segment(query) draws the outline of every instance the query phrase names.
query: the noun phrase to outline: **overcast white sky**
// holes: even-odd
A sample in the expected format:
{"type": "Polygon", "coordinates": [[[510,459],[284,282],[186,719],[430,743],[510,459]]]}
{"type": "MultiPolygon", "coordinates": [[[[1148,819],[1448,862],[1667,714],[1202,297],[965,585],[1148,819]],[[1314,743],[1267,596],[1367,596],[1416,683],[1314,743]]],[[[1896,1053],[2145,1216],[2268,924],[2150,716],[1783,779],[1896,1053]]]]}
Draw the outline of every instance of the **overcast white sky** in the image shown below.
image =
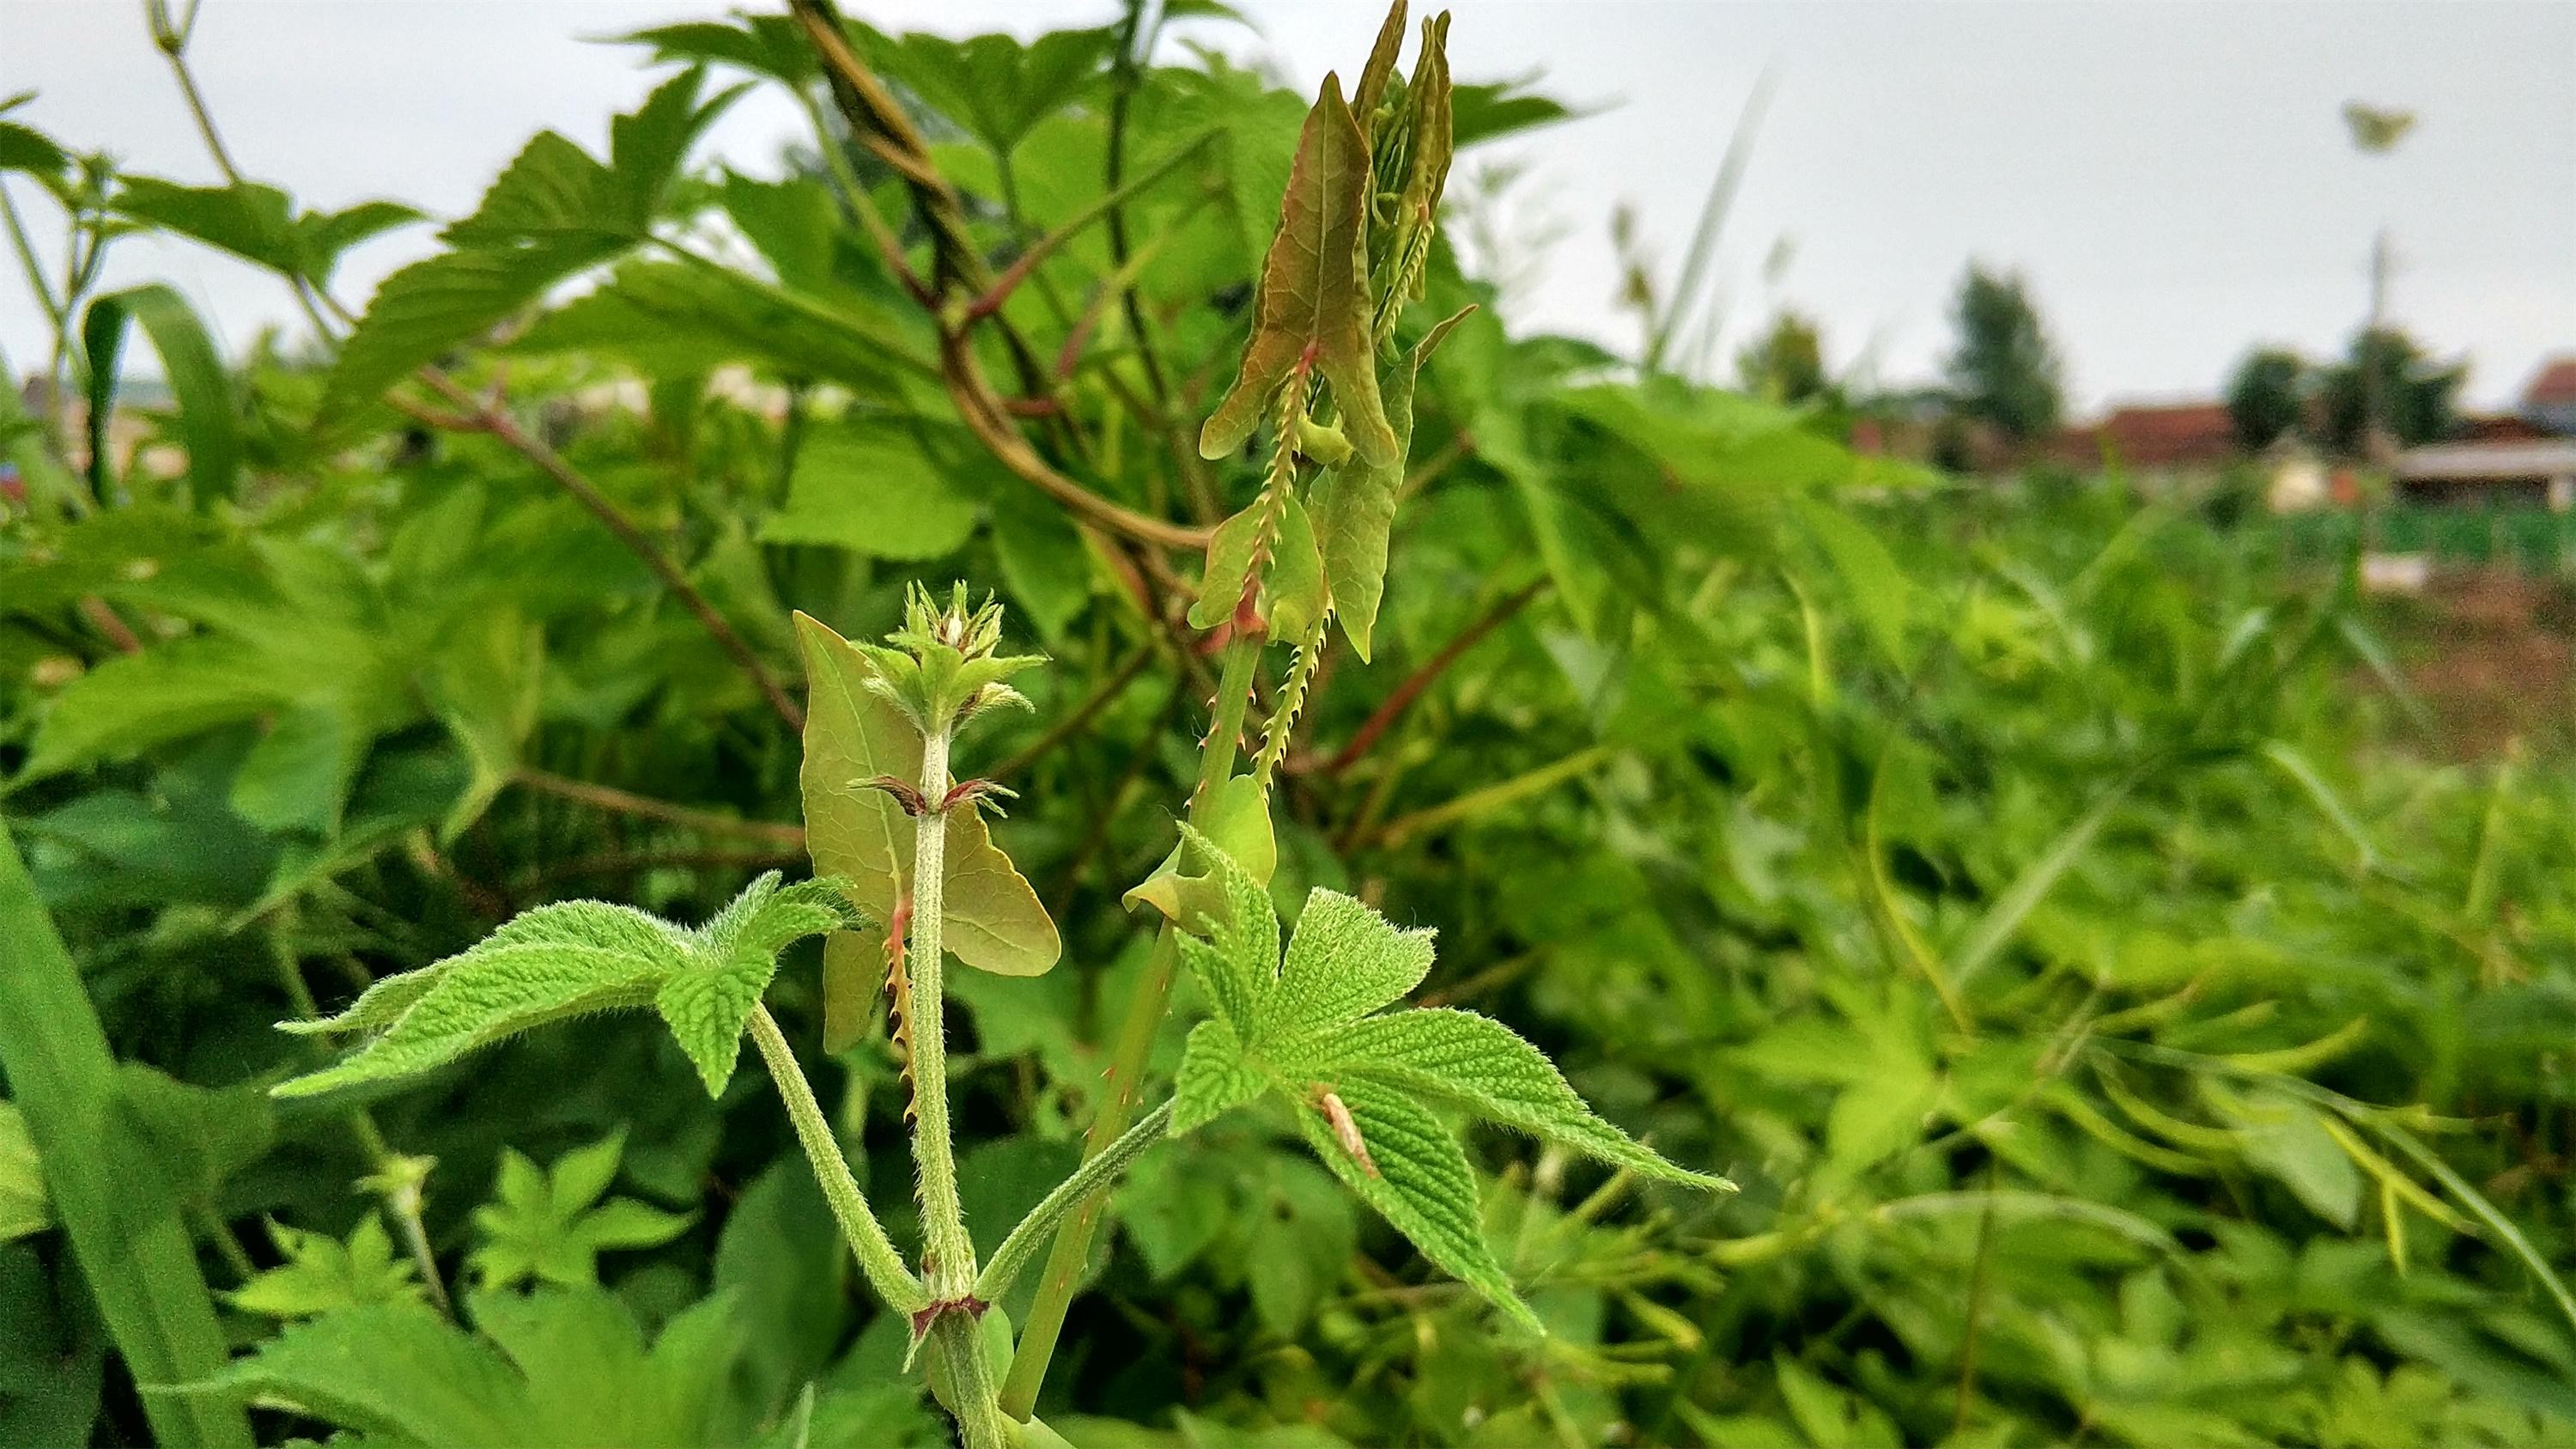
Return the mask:
{"type": "MultiPolygon", "coordinates": [[[[1822,319],[1830,362],[1896,382],[1930,380],[1947,341],[1946,300],[1971,257],[2025,272],[2060,343],[2078,401],[2208,396],[2253,342],[2336,350],[2364,311],[2369,236],[2390,226],[2399,259],[2391,313],[2437,350],[2471,359],[2473,400],[2511,399],[2545,353],[2576,349],[2576,5],[2445,3],[1690,3],[1674,0],[1455,0],[1454,68],[1471,80],[1545,71],[1547,88],[1593,114],[1492,149],[1529,167],[1515,194],[1523,223],[1565,228],[1514,320],[1630,346],[1634,324],[1608,306],[1617,279],[1607,220],[1614,203],[1632,202],[1667,269],[1678,256],[1743,101],[1766,65],[1780,82],[1718,259],[1733,344],[1784,303],[1822,319]],[[2338,110],[2350,98],[2419,111],[2423,121],[2393,156],[2355,155],[2338,110]]],[[[242,166],[319,206],[390,194],[442,215],[462,212],[530,132],[548,125],[595,146],[609,113],[641,94],[640,52],[584,40],[720,8],[646,0],[205,0],[193,57],[242,166]]],[[[0,0],[0,92],[40,91],[25,117],[74,147],[105,147],[135,168],[192,180],[215,179],[132,0],[0,0]]],[[[1241,55],[1269,58],[1303,87],[1365,54],[1380,7],[1327,0],[1251,0],[1260,31],[1198,30],[1241,55]]],[[[173,279],[209,312],[230,347],[295,314],[273,283],[183,243],[130,243],[110,280],[173,279]]],[[[879,25],[960,31],[1102,21],[1110,0],[844,4],[879,25]]],[[[707,148],[748,169],[767,169],[796,117],[772,96],[732,111],[707,148]]],[[[21,367],[41,356],[42,321],[12,267],[0,281],[0,344],[21,367]]],[[[429,248],[429,228],[412,228],[354,254],[341,279],[352,302],[381,274],[429,248]]]]}

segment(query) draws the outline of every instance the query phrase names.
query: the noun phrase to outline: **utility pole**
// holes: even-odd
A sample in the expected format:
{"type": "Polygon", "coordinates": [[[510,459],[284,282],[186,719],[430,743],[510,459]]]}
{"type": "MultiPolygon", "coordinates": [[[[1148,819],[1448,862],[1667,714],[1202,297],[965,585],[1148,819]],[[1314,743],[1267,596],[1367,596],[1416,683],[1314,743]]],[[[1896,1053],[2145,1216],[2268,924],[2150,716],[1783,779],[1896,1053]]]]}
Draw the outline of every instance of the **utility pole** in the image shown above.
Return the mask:
{"type": "MultiPolygon", "coordinates": [[[[2384,345],[2383,334],[2392,257],[2389,228],[2384,222],[2375,233],[2369,264],[2369,299],[2363,335],[2353,360],[2359,368],[2363,408],[2362,449],[2366,460],[2383,467],[2394,459],[2397,443],[2389,426],[2378,354],[2384,345]]],[[[2365,155],[2387,155],[2413,127],[2417,118],[2412,112],[2381,109],[2350,100],[2342,110],[2355,149],[2365,155]]]]}

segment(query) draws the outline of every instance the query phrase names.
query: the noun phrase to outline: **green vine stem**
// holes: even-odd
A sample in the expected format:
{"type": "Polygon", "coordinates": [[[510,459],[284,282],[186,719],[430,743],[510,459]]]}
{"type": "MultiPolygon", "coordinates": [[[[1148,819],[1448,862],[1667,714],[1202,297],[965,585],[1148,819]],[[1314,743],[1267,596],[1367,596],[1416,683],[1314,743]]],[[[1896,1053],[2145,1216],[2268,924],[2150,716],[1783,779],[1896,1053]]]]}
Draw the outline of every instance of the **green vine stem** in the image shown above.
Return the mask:
{"type": "MultiPolygon", "coordinates": [[[[1025,1421],[1031,1416],[1098,1225],[1104,1197],[1095,1189],[1088,1192],[1057,1234],[1002,1390],[1001,1409],[1013,1419],[1025,1421]]],[[[1158,935],[1145,972],[1119,1029],[1107,1075],[1111,1090],[1085,1135],[1086,1165],[1108,1154],[1122,1139],[1140,1095],[1153,1043],[1164,1017],[1178,958],[1177,932],[1167,920],[1158,935]]],[[[1195,825],[1204,804],[1233,773],[1263,644],[1257,632],[1238,632],[1228,645],[1188,813],[1195,825]]],[[[1274,486],[1283,489],[1293,480],[1292,431],[1282,428],[1269,469],[1274,486]]]]}
{"type": "Polygon", "coordinates": [[[755,1008],[750,1019],[751,1036],[781,1094],[798,1137],[823,1192],[869,1284],[892,1310],[909,1315],[927,1307],[929,1297],[907,1266],[865,1200],[808,1081],[773,1016],[764,1005],[755,1008]]]}
{"type": "Polygon", "coordinates": [[[1175,1107],[1168,1101],[1124,1132],[1109,1148],[1086,1159],[1080,1167],[1026,1215],[1001,1244],[979,1274],[974,1290],[977,1297],[991,1303],[1009,1290],[1045,1240],[1067,1213],[1113,1183],[1144,1151],[1162,1139],[1168,1131],[1175,1107]]]}
{"type": "Polygon", "coordinates": [[[956,1181],[948,1108],[944,1053],[942,924],[949,775],[950,732],[944,728],[924,733],[920,797],[927,804],[917,822],[912,882],[913,900],[908,958],[913,990],[912,1048],[916,1122],[913,1137],[924,1238],[923,1276],[935,1306],[969,1292],[975,1273],[974,1250],[964,1222],[956,1181]]]}

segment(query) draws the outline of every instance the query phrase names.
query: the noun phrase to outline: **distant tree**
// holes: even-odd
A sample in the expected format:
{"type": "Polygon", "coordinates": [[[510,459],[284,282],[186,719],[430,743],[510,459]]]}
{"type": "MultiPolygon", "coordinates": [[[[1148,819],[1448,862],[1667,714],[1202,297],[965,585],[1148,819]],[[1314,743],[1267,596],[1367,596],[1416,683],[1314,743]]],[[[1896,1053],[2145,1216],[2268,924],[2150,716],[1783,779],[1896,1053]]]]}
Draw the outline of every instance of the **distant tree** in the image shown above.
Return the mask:
{"type": "Polygon", "coordinates": [[[2009,444],[2023,445],[2042,437],[2055,427],[2062,411],[2061,364],[2019,275],[1992,273],[1973,263],[1963,278],[1953,313],[1959,340],[1946,368],[1957,412],[1986,425],[2009,444]]]}
{"type": "Polygon", "coordinates": [[[1822,359],[1820,332],[1810,318],[1785,310],[1760,339],[1738,354],[1737,365],[1744,390],[1773,403],[1796,404],[1825,395],[1831,386],[1822,359]]]}
{"type": "Polygon", "coordinates": [[[2226,404],[2238,444],[2247,451],[2257,451],[2304,427],[2313,383],[2313,370],[2304,358],[2285,349],[2267,348],[2250,353],[2237,367],[2226,390],[2226,404]]]}
{"type": "Polygon", "coordinates": [[[2412,446],[2447,436],[2456,423],[2456,397],[2468,374],[2465,364],[2439,365],[2400,329],[2382,328],[2357,333],[2344,360],[2323,371],[2319,386],[2326,440],[2337,450],[2350,453],[2364,452],[2373,419],[2400,445],[2412,446]]]}

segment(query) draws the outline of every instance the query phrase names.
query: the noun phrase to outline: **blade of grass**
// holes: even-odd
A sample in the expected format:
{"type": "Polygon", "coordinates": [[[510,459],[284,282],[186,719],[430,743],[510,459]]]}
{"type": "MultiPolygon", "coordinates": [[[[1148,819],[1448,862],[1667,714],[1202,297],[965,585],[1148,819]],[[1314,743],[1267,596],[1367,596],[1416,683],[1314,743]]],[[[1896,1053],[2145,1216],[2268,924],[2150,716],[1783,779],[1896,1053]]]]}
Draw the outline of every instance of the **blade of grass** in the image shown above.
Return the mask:
{"type": "Polygon", "coordinates": [[[160,1180],[151,1163],[134,1159],[134,1139],[118,1125],[115,1061],[77,969],[44,910],[7,831],[0,827],[0,1063],[37,1149],[56,1212],[105,1322],[138,1385],[154,1437],[165,1446],[249,1446],[253,1438],[240,1406],[215,1397],[164,1395],[149,1390],[210,1375],[226,1362],[227,1348],[176,1199],[145,1199],[139,1190],[160,1180]]]}
{"type": "Polygon", "coordinates": [[[1952,982],[1964,987],[1997,958],[2036,907],[2072,865],[2128,795],[2158,767],[2162,757],[2152,757],[2121,776],[2036,859],[2027,866],[1974,926],[1953,957],[1952,982]]]}

